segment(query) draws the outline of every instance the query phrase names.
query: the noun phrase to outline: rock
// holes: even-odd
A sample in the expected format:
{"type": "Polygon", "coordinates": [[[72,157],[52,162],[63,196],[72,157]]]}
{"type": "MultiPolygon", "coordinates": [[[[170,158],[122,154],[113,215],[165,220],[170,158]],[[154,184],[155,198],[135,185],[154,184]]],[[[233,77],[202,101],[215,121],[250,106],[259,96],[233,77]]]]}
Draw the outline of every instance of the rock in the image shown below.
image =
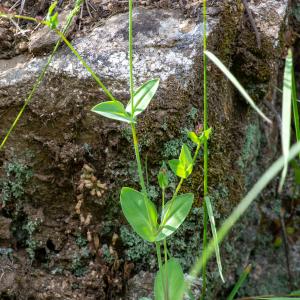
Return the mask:
{"type": "Polygon", "coordinates": [[[4,217],[2,216],[0,216],[0,241],[3,240],[9,240],[11,237],[10,227],[12,220],[4,217]]]}
{"type": "MultiPolygon", "coordinates": [[[[30,37],[28,47],[30,52],[36,54],[48,51],[52,49],[55,44],[59,39],[58,35],[53,31],[51,30],[46,26],[45,26],[40,29],[36,31],[33,32],[30,37]]],[[[70,10],[66,10],[62,12],[61,12],[58,17],[59,24],[58,29],[62,30],[66,23],[68,14],[70,13],[70,10]]],[[[67,32],[66,35],[67,36],[74,30],[75,24],[75,19],[73,19],[72,23],[67,32]]]]}
{"type": "Polygon", "coordinates": [[[126,300],[134,300],[139,299],[143,297],[147,297],[148,298],[153,299],[154,296],[152,290],[153,292],[153,286],[154,282],[155,274],[148,272],[141,271],[141,272],[136,275],[131,279],[129,280],[128,285],[128,292],[126,296],[126,300]]]}

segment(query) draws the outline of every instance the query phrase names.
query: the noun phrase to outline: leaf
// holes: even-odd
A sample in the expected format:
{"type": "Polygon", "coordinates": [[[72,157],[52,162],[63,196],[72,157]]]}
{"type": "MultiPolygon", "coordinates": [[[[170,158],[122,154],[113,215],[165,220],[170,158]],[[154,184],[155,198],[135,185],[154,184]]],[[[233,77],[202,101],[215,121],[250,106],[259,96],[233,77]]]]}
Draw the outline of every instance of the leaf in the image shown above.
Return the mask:
{"type": "Polygon", "coordinates": [[[257,112],[263,119],[269,123],[272,123],[270,119],[266,117],[264,113],[258,108],[247,92],[235,77],[219,59],[212,53],[208,51],[204,51],[205,55],[217,66],[232,83],[238,90],[249,104],[251,105],[253,109],[257,111],[257,112]]]}
{"type": "Polygon", "coordinates": [[[214,244],[217,262],[219,273],[222,281],[225,282],[222,272],[222,266],[220,252],[218,243],[218,239],[215,222],[213,211],[210,199],[207,195],[205,198],[205,200],[206,206],[210,222],[212,231],[214,244]]]}
{"type": "Polygon", "coordinates": [[[167,291],[169,300],[181,300],[184,294],[185,284],[183,271],[179,263],[173,257],[166,262],[168,263],[163,265],[161,270],[158,271],[155,279],[154,288],[155,300],[166,300],[164,293],[164,284],[166,284],[166,278],[167,280],[167,291]]]}
{"type": "Polygon", "coordinates": [[[291,116],[292,100],[291,102],[292,96],[292,70],[293,66],[292,57],[292,53],[290,49],[286,58],[283,85],[282,111],[282,120],[281,135],[282,149],[282,153],[284,157],[285,164],[283,169],[279,186],[279,192],[281,192],[284,184],[288,169],[288,157],[290,145],[291,125],[291,116]]]}
{"type": "Polygon", "coordinates": [[[179,160],[175,159],[169,161],[169,165],[174,174],[181,178],[186,178],[192,173],[193,165],[193,161],[189,148],[184,144],[183,144],[180,155],[179,160]]]}
{"type": "Polygon", "coordinates": [[[57,5],[57,1],[54,1],[49,8],[48,11],[46,19],[47,25],[51,28],[49,29],[53,29],[57,28],[58,24],[58,12],[56,12],[53,16],[53,13],[57,5]]]}
{"type": "Polygon", "coordinates": [[[135,93],[133,97],[133,112],[132,109],[132,104],[131,99],[129,102],[126,108],[126,112],[130,114],[131,116],[135,117],[139,114],[143,112],[148,106],[150,102],[154,96],[158,88],[159,84],[159,79],[152,79],[143,84],[135,93]]]}
{"type": "Polygon", "coordinates": [[[168,181],[169,177],[168,179],[167,167],[165,163],[164,161],[161,167],[158,175],[158,179],[159,185],[161,189],[166,189],[168,186],[168,181]]]}
{"type": "MultiPolygon", "coordinates": [[[[217,232],[219,245],[221,242],[240,218],[244,214],[247,209],[258,196],[261,192],[280,171],[284,165],[284,157],[282,156],[272,164],[272,165],[260,178],[257,182],[248,193],[241,201],[230,215],[224,222],[220,229],[217,232]]],[[[199,274],[204,264],[206,264],[209,259],[213,254],[215,250],[214,247],[214,242],[211,240],[208,244],[206,249],[201,256],[196,262],[192,268],[190,274],[195,277],[199,274]]],[[[299,155],[300,149],[300,142],[299,142],[290,148],[288,159],[291,160],[297,155],[299,155]]]]}
{"type": "Polygon", "coordinates": [[[188,133],[188,137],[189,137],[191,141],[198,145],[200,144],[200,142],[199,138],[196,133],[191,131],[191,132],[188,133]]]}
{"type": "Polygon", "coordinates": [[[162,224],[163,228],[156,238],[156,241],[160,241],[164,239],[174,233],[184,221],[188,215],[191,209],[193,202],[194,196],[191,192],[187,194],[183,194],[170,201],[166,204],[163,212],[162,213],[162,224]]]}
{"type": "Polygon", "coordinates": [[[198,145],[199,145],[205,141],[207,141],[209,138],[211,134],[212,130],[211,127],[203,132],[198,136],[195,132],[190,132],[189,131],[188,136],[191,140],[193,142],[198,145]]]}
{"type": "Polygon", "coordinates": [[[91,109],[91,111],[106,117],[112,119],[128,123],[131,123],[132,121],[131,117],[127,114],[122,103],[118,101],[106,101],[108,102],[103,102],[98,104],[91,109]]]}
{"type": "Polygon", "coordinates": [[[150,242],[154,241],[156,236],[155,233],[157,225],[157,212],[154,204],[144,194],[137,191],[133,189],[127,187],[123,187],[121,191],[120,198],[122,210],[127,220],[134,230],[145,240],[150,242]]]}

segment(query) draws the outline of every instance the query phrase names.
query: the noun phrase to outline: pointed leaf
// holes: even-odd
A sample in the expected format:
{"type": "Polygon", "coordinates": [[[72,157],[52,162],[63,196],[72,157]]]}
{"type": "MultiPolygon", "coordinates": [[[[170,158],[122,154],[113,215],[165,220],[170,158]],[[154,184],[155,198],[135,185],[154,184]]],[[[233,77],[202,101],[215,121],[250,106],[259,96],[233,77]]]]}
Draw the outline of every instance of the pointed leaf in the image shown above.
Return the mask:
{"type": "Polygon", "coordinates": [[[122,103],[118,101],[106,101],[108,102],[104,102],[100,103],[93,107],[91,111],[106,117],[112,119],[124,122],[129,123],[132,121],[130,117],[126,112],[122,103]]]}
{"type": "Polygon", "coordinates": [[[193,142],[197,145],[201,144],[200,143],[200,140],[196,133],[191,131],[191,132],[188,133],[188,136],[192,142],[193,142]]]}
{"type": "Polygon", "coordinates": [[[172,200],[167,203],[163,212],[162,213],[162,223],[164,224],[163,228],[156,238],[156,241],[160,241],[164,239],[174,233],[184,221],[188,215],[191,209],[193,202],[195,196],[191,193],[187,193],[189,194],[184,194],[176,197],[172,204],[172,200]]]}
{"type": "Polygon", "coordinates": [[[152,79],[143,84],[135,93],[133,99],[133,113],[132,110],[132,104],[130,100],[126,108],[126,112],[135,117],[139,114],[143,112],[148,106],[150,102],[154,96],[158,88],[159,84],[159,79],[152,79]]]}
{"type": "Polygon", "coordinates": [[[282,111],[282,126],[281,131],[282,151],[285,161],[284,167],[282,173],[279,188],[279,192],[283,191],[282,190],[287,173],[288,167],[288,158],[290,145],[291,123],[292,91],[292,68],[293,64],[292,59],[292,53],[290,49],[288,55],[286,58],[284,75],[283,88],[282,111]]]}
{"type": "Polygon", "coordinates": [[[185,169],[183,165],[178,159],[173,159],[175,160],[171,160],[168,162],[170,167],[174,174],[181,178],[187,178],[186,170],[185,169]]]}
{"type": "Polygon", "coordinates": [[[210,222],[213,236],[215,250],[218,268],[221,279],[223,282],[223,283],[225,282],[224,279],[222,271],[222,266],[220,252],[218,242],[218,238],[217,233],[213,211],[210,199],[207,195],[205,198],[205,200],[206,206],[210,222]]]}
{"type": "Polygon", "coordinates": [[[193,161],[190,150],[189,149],[186,144],[183,144],[180,155],[179,159],[183,165],[187,168],[188,168],[193,165],[193,161]]]}
{"type": "Polygon", "coordinates": [[[126,187],[122,187],[120,198],[122,210],[127,220],[134,230],[145,240],[151,242],[155,241],[155,235],[157,220],[157,212],[154,204],[144,194],[137,191],[133,189],[126,187]]]}
{"type": "Polygon", "coordinates": [[[176,259],[172,258],[167,261],[167,264],[164,264],[161,270],[158,271],[155,280],[154,290],[155,296],[155,300],[166,300],[164,293],[164,284],[167,285],[167,292],[169,300],[182,300],[184,294],[185,284],[183,271],[180,265],[176,259]]]}
{"type": "Polygon", "coordinates": [[[217,66],[232,83],[238,90],[245,99],[252,107],[263,119],[269,123],[272,123],[270,119],[266,117],[264,113],[258,108],[247,92],[243,87],[238,81],[236,78],[227,68],[214,54],[208,51],[205,51],[205,55],[217,66]]]}

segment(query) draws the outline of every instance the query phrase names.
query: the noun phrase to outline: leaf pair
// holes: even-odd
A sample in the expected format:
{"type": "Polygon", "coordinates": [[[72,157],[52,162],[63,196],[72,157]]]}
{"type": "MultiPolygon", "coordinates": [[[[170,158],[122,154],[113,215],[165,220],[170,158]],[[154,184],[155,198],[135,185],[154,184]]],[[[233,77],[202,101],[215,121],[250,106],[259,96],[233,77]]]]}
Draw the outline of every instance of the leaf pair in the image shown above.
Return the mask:
{"type": "Polygon", "coordinates": [[[159,84],[159,79],[154,79],[148,81],[139,88],[135,93],[133,97],[133,104],[131,99],[125,109],[124,105],[120,102],[116,100],[112,101],[104,102],[98,104],[92,108],[92,111],[108,118],[128,123],[135,123],[135,118],[147,108],[150,102],[154,96],[158,88],[159,84]]]}
{"type": "Polygon", "coordinates": [[[186,194],[178,196],[174,200],[167,203],[163,212],[164,226],[159,227],[157,222],[158,216],[156,208],[153,202],[147,198],[144,194],[128,187],[122,187],[120,198],[122,210],[127,220],[137,234],[141,236],[145,241],[153,242],[162,240],[175,232],[178,227],[183,223],[189,212],[192,206],[194,197],[193,194],[186,194]]]}
{"type": "Polygon", "coordinates": [[[183,144],[180,155],[179,159],[174,159],[169,161],[169,165],[174,174],[181,178],[182,178],[186,179],[192,172],[193,168],[193,159],[190,151],[186,144],[183,144]]]}
{"type": "Polygon", "coordinates": [[[192,131],[188,133],[188,136],[192,142],[193,142],[198,146],[199,146],[209,139],[212,131],[211,127],[203,132],[198,136],[195,132],[192,132],[192,131]]]}
{"type": "Polygon", "coordinates": [[[57,1],[56,1],[52,3],[48,10],[47,17],[46,15],[46,20],[47,26],[51,29],[56,29],[58,25],[58,12],[54,13],[54,11],[57,5],[57,1]]]}

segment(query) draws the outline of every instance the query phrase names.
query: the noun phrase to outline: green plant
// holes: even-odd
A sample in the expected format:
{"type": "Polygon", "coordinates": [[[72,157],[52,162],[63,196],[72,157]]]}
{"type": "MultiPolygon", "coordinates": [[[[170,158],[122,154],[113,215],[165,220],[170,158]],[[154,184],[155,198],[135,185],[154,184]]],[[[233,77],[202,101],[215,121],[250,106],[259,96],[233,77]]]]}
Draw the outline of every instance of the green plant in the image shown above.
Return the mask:
{"type": "Polygon", "coordinates": [[[22,198],[24,196],[25,190],[24,191],[25,186],[28,182],[32,176],[32,171],[29,166],[17,161],[13,161],[8,163],[4,165],[5,178],[0,180],[0,186],[1,194],[0,192],[1,199],[0,197],[2,207],[5,207],[9,203],[14,203],[18,204],[18,203],[22,198]]]}
{"type": "Polygon", "coordinates": [[[34,238],[33,235],[37,229],[41,222],[39,219],[34,219],[36,220],[28,220],[22,227],[22,229],[26,232],[27,236],[26,243],[26,251],[28,254],[32,262],[34,260],[35,256],[35,251],[37,247],[37,242],[34,238]]]}

